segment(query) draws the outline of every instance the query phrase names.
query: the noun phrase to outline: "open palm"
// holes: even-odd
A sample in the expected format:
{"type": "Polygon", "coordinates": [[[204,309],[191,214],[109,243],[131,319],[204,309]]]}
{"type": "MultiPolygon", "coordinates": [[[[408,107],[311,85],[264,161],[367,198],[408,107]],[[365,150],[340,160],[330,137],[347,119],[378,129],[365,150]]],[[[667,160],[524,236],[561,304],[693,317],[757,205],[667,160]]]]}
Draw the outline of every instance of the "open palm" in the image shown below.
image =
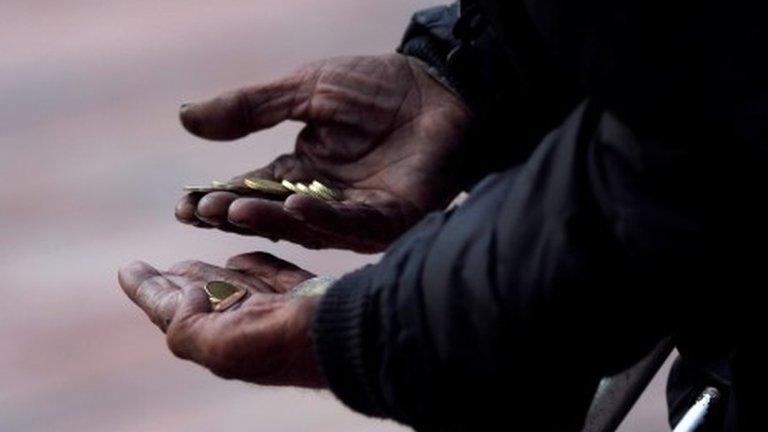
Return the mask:
{"type": "Polygon", "coordinates": [[[295,181],[319,180],[340,190],[344,198],[337,202],[324,202],[306,195],[292,195],[284,203],[218,191],[202,196],[193,194],[183,198],[176,210],[178,220],[199,226],[292,241],[313,248],[335,247],[364,252],[380,252],[429,211],[442,207],[460,190],[460,143],[471,116],[464,105],[450,92],[430,77],[415,60],[398,54],[393,55],[337,58],[310,64],[272,83],[240,89],[203,103],[186,106],[181,113],[182,122],[190,132],[204,138],[216,140],[233,140],[288,120],[298,120],[307,124],[297,138],[294,152],[280,156],[267,166],[234,178],[230,181],[238,185],[246,176],[295,181]]]}

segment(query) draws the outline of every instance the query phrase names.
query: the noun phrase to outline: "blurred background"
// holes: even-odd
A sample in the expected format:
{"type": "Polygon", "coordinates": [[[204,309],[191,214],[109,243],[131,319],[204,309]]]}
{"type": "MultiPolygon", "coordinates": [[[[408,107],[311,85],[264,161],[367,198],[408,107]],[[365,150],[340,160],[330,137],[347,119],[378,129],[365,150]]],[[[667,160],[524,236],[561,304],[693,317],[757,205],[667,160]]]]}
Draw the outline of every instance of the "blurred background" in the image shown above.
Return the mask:
{"type": "MultiPolygon", "coordinates": [[[[319,273],[337,275],[377,258],[336,251],[312,252],[293,245],[190,228],[176,223],[172,212],[183,185],[223,179],[264,164],[291,147],[299,124],[286,124],[235,143],[207,143],[183,133],[175,116],[180,103],[201,99],[238,86],[268,80],[304,62],[329,56],[389,52],[395,47],[412,11],[440,2],[420,0],[183,0],[113,2],[92,0],[0,0],[0,273],[4,293],[0,308],[0,431],[297,431],[405,431],[394,423],[367,419],[348,411],[327,392],[267,388],[220,380],[197,366],[174,359],[166,349],[163,337],[124,296],[115,281],[118,267],[137,257],[163,268],[184,259],[198,259],[221,264],[228,256],[263,249],[319,273]]],[[[665,368],[622,427],[621,431],[666,431],[663,386],[665,368]]]]}

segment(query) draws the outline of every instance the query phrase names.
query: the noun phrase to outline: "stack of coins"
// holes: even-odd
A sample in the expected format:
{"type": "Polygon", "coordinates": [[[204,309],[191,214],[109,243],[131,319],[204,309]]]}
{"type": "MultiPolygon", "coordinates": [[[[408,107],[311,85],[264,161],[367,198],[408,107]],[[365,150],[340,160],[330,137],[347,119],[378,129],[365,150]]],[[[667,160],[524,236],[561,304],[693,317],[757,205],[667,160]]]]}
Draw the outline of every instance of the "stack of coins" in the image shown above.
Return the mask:
{"type": "Polygon", "coordinates": [[[307,195],[326,201],[337,201],[341,198],[339,192],[334,190],[315,180],[308,186],[300,182],[294,183],[284,179],[280,185],[293,192],[307,195]]]}
{"type": "Polygon", "coordinates": [[[308,185],[298,182],[294,183],[287,180],[281,182],[260,178],[245,178],[242,185],[233,185],[225,182],[213,181],[210,185],[202,186],[186,186],[183,190],[193,193],[207,193],[221,191],[230,192],[246,196],[256,196],[271,199],[283,200],[293,193],[297,193],[307,195],[325,201],[337,201],[342,199],[341,192],[329,187],[318,181],[314,180],[308,185]]]}

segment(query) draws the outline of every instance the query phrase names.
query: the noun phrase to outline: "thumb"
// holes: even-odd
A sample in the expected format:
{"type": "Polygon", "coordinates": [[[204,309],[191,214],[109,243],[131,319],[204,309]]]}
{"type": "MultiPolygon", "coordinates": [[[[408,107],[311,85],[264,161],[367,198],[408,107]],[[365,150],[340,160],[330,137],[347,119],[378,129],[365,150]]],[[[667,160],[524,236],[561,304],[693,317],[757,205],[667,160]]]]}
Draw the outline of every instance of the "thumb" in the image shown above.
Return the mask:
{"type": "Polygon", "coordinates": [[[185,129],[196,136],[212,140],[231,140],[240,138],[254,132],[274,126],[285,120],[303,120],[300,108],[306,105],[311,95],[312,70],[295,73],[268,84],[246,87],[231,91],[209,100],[197,103],[183,104],[180,109],[180,120],[185,129]]]}
{"type": "Polygon", "coordinates": [[[199,287],[188,284],[184,284],[181,288],[182,295],[174,315],[168,331],[177,331],[181,328],[186,329],[191,326],[199,319],[211,311],[210,301],[206,293],[199,287]]]}

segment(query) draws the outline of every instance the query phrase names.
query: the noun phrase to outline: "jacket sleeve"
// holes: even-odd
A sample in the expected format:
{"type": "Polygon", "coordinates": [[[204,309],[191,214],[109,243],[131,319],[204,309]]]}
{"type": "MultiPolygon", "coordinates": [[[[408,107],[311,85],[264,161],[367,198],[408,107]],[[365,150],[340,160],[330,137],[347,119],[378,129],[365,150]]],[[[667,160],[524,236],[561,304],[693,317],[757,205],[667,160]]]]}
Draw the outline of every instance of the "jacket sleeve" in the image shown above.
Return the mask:
{"type": "Polygon", "coordinates": [[[483,430],[482,425],[510,425],[526,430],[578,430],[599,378],[629,366],[670,330],[671,311],[677,308],[675,290],[685,285],[673,277],[659,279],[658,274],[689,274],[685,262],[669,256],[695,256],[679,250],[678,244],[697,249],[697,226],[686,217],[685,198],[675,201],[680,207],[672,210],[664,205],[666,195],[683,196],[674,185],[659,189],[659,182],[681,168],[681,164],[652,164],[652,159],[673,160],[666,154],[654,155],[654,146],[634,136],[622,122],[589,100],[580,105],[561,126],[548,135],[525,164],[484,179],[457,210],[432,214],[398,241],[379,262],[343,277],[323,296],[314,325],[315,348],[330,389],[351,408],[368,415],[392,418],[421,430],[483,430]],[[656,201],[645,199],[651,193],[656,201]]]}
{"type": "MultiPolygon", "coordinates": [[[[419,59],[429,74],[459,96],[473,113],[473,122],[465,140],[466,183],[471,185],[491,172],[500,171],[525,160],[547,132],[557,126],[576,105],[582,97],[577,85],[558,72],[551,62],[539,55],[534,59],[520,51],[531,51],[532,42],[510,50],[502,44],[478,5],[469,0],[446,6],[437,6],[418,12],[413,16],[398,49],[400,53],[419,59]],[[498,142],[498,136],[505,136],[505,146],[498,142]]],[[[522,39],[531,40],[531,35],[521,35],[522,39]]]]}

